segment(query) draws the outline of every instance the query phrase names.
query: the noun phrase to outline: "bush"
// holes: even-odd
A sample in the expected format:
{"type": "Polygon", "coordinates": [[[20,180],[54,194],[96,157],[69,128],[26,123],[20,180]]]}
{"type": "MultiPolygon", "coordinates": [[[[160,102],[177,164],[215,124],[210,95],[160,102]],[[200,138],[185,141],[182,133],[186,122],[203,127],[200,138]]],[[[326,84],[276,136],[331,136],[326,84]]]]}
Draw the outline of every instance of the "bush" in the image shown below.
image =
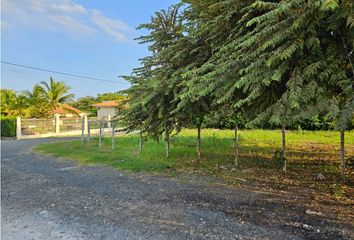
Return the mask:
{"type": "Polygon", "coordinates": [[[0,117],[1,125],[1,137],[15,137],[16,135],[16,117],[7,117],[9,116],[3,117],[4,116],[0,117]]]}

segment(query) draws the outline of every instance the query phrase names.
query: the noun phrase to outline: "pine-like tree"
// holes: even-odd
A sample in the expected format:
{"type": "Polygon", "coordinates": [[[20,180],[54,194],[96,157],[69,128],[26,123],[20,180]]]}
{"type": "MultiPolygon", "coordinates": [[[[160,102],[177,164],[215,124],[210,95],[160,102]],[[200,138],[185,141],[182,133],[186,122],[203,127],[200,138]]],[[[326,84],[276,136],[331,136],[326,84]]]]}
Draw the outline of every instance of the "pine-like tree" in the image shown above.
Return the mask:
{"type": "Polygon", "coordinates": [[[175,95],[178,89],[178,85],[173,76],[176,63],[172,57],[173,53],[171,47],[183,34],[182,24],[179,13],[180,4],[171,6],[168,10],[162,10],[156,13],[151,19],[150,23],[140,25],[139,29],[143,28],[148,30],[150,34],[137,38],[142,43],[149,43],[149,49],[152,55],[141,59],[142,67],[134,69],[133,77],[126,77],[126,79],[132,83],[132,87],[127,91],[130,97],[130,108],[125,115],[129,121],[128,129],[138,128],[149,136],[159,139],[165,133],[166,149],[166,156],[169,157],[170,135],[173,130],[178,128],[175,118],[171,113],[178,103],[174,103],[175,95]]]}

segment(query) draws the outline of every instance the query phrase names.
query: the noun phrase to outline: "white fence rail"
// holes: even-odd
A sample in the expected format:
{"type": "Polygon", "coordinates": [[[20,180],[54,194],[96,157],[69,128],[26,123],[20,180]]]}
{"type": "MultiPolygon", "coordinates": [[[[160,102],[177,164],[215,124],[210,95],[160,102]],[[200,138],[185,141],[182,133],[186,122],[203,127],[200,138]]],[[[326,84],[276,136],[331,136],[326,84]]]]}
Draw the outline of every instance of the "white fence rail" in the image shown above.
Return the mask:
{"type": "MultiPolygon", "coordinates": [[[[52,137],[69,136],[93,134],[98,134],[101,128],[102,133],[109,133],[112,131],[110,117],[108,116],[104,119],[99,119],[96,117],[88,118],[87,116],[75,118],[60,118],[58,115],[53,118],[47,119],[23,119],[19,117],[17,119],[17,125],[16,136],[18,140],[25,139],[41,138],[52,137]]],[[[117,123],[116,128],[117,130],[117,123]]]]}

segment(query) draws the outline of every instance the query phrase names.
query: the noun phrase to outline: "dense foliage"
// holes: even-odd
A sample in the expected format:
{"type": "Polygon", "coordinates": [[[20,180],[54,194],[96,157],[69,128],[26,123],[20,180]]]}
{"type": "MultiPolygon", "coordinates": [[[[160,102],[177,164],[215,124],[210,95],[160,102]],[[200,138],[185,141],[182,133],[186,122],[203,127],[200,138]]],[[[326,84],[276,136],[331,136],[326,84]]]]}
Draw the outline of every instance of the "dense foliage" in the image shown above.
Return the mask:
{"type": "Polygon", "coordinates": [[[0,116],[1,132],[1,137],[15,137],[16,135],[16,117],[10,117],[2,116],[1,118],[0,116]]]}
{"type": "Polygon", "coordinates": [[[23,116],[27,114],[28,114],[28,104],[24,95],[18,94],[14,91],[9,89],[2,89],[0,90],[1,98],[1,116],[23,116]]]}
{"type": "Polygon", "coordinates": [[[56,81],[53,79],[51,77],[49,83],[43,82],[34,85],[32,91],[27,90],[23,92],[17,93],[15,91],[6,89],[1,89],[1,115],[6,116],[17,116],[35,118],[42,118],[49,117],[52,109],[61,104],[69,101],[75,96],[72,94],[67,94],[70,89],[71,88],[61,81],[56,81]]]}
{"type": "MultiPolygon", "coordinates": [[[[285,136],[285,129],[304,126],[319,128],[311,123],[321,119],[323,128],[335,128],[341,131],[341,137],[344,142],[344,131],[352,127],[354,104],[354,3],[350,0],[285,0],[281,1],[233,0],[185,0],[180,4],[172,6],[167,10],[156,12],[149,22],[138,27],[148,30],[148,34],[139,38],[141,43],[148,43],[151,55],[141,59],[142,66],[134,70],[132,75],[126,78],[133,86],[127,91],[130,95],[130,110],[125,114],[129,129],[139,129],[149,135],[159,138],[164,132],[167,136],[174,130],[178,131],[183,127],[194,125],[209,124],[216,119],[218,124],[222,122],[235,125],[235,131],[238,125],[265,127],[272,128],[276,126],[282,126],[282,157],[286,171],[285,136]]],[[[342,162],[344,162],[344,144],[342,144],[342,162]]]]}

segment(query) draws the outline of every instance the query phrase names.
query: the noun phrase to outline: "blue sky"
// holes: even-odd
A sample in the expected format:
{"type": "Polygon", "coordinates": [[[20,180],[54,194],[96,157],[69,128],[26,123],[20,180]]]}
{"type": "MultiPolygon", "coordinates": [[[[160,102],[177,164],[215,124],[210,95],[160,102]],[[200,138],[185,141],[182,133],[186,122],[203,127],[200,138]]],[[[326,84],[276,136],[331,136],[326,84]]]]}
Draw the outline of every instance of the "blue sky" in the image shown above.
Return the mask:
{"type": "Polygon", "coordinates": [[[1,60],[3,61],[81,75],[116,81],[116,83],[108,83],[65,76],[57,74],[48,73],[1,64],[1,87],[13,89],[19,91],[32,88],[34,84],[43,81],[48,81],[50,76],[57,80],[65,81],[71,88],[71,92],[75,94],[76,98],[88,95],[94,96],[98,93],[112,92],[127,88],[129,84],[116,76],[125,75],[130,75],[132,69],[139,65],[138,59],[148,55],[147,45],[140,45],[133,39],[144,32],[135,30],[139,24],[148,22],[155,11],[166,8],[170,5],[179,2],[175,0],[102,0],[98,1],[88,0],[2,0],[1,11],[2,15],[1,28],[1,60]]]}

